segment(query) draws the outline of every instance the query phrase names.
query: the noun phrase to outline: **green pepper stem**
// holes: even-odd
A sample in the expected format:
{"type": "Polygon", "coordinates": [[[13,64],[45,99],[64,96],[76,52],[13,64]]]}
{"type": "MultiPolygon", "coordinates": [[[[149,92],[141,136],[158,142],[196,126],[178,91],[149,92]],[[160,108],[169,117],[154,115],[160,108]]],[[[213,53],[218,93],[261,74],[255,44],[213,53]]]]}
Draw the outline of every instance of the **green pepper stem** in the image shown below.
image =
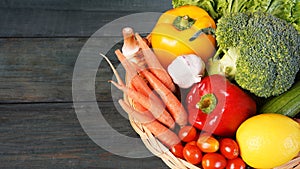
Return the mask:
{"type": "Polygon", "coordinates": [[[208,94],[204,95],[203,95],[200,100],[197,104],[196,107],[204,112],[204,113],[209,114],[214,110],[217,104],[217,99],[215,95],[211,93],[208,94]]]}
{"type": "Polygon", "coordinates": [[[188,15],[184,15],[180,20],[179,25],[181,27],[188,27],[189,25],[189,20],[188,22],[189,16],[188,15]]]}
{"type": "Polygon", "coordinates": [[[183,15],[185,16],[180,16],[176,17],[174,21],[173,22],[173,26],[179,30],[181,31],[187,29],[189,29],[195,22],[195,20],[194,19],[189,17],[188,15],[183,15]]]}

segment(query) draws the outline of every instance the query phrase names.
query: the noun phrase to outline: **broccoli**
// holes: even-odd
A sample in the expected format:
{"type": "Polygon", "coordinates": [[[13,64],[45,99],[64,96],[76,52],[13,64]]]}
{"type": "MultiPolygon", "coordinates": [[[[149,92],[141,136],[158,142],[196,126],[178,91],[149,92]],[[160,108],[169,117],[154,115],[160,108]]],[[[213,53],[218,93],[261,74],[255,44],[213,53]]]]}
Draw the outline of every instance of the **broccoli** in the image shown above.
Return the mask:
{"type": "Polygon", "coordinates": [[[215,34],[218,45],[218,49],[215,55],[209,62],[208,71],[209,74],[222,74],[235,81],[240,87],[249,91],[259,97],[265,97],[276,96],[288,90],[293,84],[300,67],[300,36],[297,30],[289,23],[270,14],[259,12],[255,12],[253,13],[232,13],[223,17],[218,20],[217,27],[215,34]]]}

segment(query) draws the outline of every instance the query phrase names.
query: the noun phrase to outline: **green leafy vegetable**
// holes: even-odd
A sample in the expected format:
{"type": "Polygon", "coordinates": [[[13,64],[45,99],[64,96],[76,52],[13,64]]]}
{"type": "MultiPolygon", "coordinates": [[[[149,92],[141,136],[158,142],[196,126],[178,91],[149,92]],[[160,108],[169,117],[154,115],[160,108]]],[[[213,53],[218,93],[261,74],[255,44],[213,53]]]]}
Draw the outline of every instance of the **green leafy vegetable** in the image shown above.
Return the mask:
{"type": "Polygon", "coordinates": [[[254,12],[258,11],[263,12],[267,12],[277,17],[285,20],[290,23],[300,32],[300,0],[171,0],[174,8],[185,5],[195,5],[200,7],[206,10],[210,15],[210,16],[216,20],[229,13],[246,12],[254,12]]]}

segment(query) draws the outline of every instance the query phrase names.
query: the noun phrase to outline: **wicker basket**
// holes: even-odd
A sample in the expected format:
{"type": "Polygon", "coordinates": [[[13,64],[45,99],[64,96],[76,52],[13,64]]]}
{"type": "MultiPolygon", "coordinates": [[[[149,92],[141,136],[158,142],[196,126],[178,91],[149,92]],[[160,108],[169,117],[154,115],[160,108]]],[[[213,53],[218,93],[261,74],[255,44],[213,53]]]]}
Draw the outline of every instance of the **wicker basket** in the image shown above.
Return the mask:
{"type": "MultiPolygon", "coordinates": [[[[173,169],[202,169],[182,159],[175,157],[169,150],[169,149],[153,136],[151,132],[139,122],[135,121],[131,116],[129,116],[129,120],[131,125],[133,128],[139,135],[144,144],[148,150],[156,156],[162,159],[167,166],[173,169]]],[[[297,157],[285,164],[281,166],[274,168],[275,169],[300,169],[300,153],[297,157]]],[[[126,97],[126,95],[124,95],[124,99],[127,103],[132,104],[131,100],[126,97]]]]}
{"type": "MultiPolygon", "coordinates": [[[[144,126],[139,122],[135,121],[130,115],[129,117],[130,123],[133,128],[139,135],[147,149],[156,156],[162,159],[167,166],[173,169],[202,169],[182,159],[176,157],[170,152],[168,148],[164,145],[144,126]]],[[[275,169],[300,169],[300,152],[297,157],[285,164],[281,166],[274,168],[275,169]]],[[[129,58],[129,60],[136,63],[142,67],[146,65],[145,61],[143,59],[142,55],[138,54],[137,54],[131,58],[129,58]]],[[[132,100],[125,95],[124,96],[124,100],[132,106],[134,107],[132,103],[132,100]]],[[[125,74],[125,79],[126,83],[130,80],[128,79],[125,74]]]]}

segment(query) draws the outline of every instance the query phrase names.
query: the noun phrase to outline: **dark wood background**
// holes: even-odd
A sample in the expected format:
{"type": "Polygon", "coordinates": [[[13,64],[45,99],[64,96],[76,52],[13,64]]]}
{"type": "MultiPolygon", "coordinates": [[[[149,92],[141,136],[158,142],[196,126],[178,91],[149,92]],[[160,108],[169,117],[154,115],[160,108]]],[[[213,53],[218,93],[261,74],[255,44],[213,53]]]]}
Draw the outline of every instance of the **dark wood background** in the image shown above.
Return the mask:
{"type": "MultiPolygon", "coordinates": [[[[108,152],[93,142],[83,130],[77,118],[72,101],[72,76],[76,60],[81,49],[92,34],[104,25],[123,16],[141,12],[162,12],[172,7],[170,0],[153,0],[149,1],[143,0],[0,0],[0,169],[26,168],[35,169],[53,168],[58,169],[68,169],[103,168],[107,169],[168,168],[159,158],[153,157],[138,159],[122,157],[108,152]]],[[[96,81],[96,97],[108,122],[119,132],[132,137],[137,137],[126,119],[116,113],[112,98],[110,92],[110,86],[103,84],[104,80],[98,77],[96,81]]],[[[109,69],[105,69],[107,76],[111,76],[109,69]]]]}

